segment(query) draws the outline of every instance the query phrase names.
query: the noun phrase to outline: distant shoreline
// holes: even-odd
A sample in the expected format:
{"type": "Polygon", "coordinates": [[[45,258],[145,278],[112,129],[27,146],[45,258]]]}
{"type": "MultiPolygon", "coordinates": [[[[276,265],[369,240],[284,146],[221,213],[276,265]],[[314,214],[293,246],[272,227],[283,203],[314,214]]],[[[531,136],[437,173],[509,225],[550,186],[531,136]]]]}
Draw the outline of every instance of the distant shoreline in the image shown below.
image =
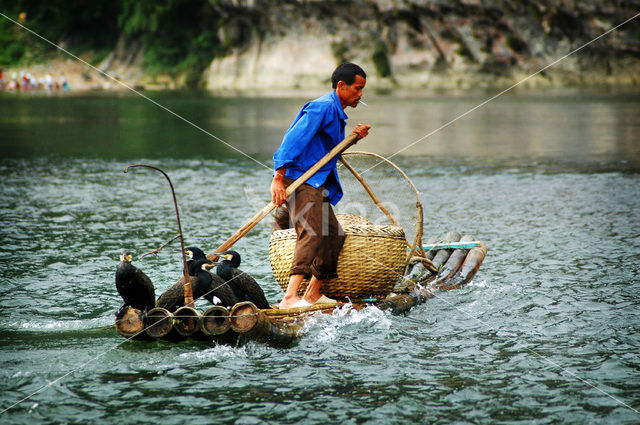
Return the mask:
{"type": "MultiPolygon", "coordinates": [[[[147,74],[139,67],[121,68],[119,73],[114,75],[123,85],[101,74],[78,61],[56,59],[47,62],[3,69],[3,90],[8,90],[12,80],[16,79],[22,84],[22,75],[26,74],[35,78],[35,85],[26,89],[21,85],[16,91],[23,92],[64,92],[63,80],[67,81],[69,92],[102,92],[135,91],[181,91],[187,89],[180,81],[180,77],[173,79],[166,74],[152,75],[147,74]],[[46,82],[48,78],[53,80],[54,86],[49,89],[46,82]]],[[[487,90],[504,89],[529,76],[522,74],[497,78],[472,72],[460,73],[453,73],[432,77],[428,82],[420,84],[405,84],[411,77],[395,76],[396,84],[385,79],[381,79],[374,75],[368,78],[369,87],[379,94],[421,91],[428,92],[432,91],[463,92],[478,90],[487,90]]],[[[551,78],[536,76],[519,85],[518,89],[531,90],[562,89],[572,90],[576,89],[597,90],[640,89],[640,85],[630,73],[613,74],[602,76],[592,73],[580,76],[564,75],[557,71],[551,78]]],[[[197,90],[223,96],[235,94],[253,96],[294,95],[322,92],[329,88],[327,82],[316,79],[313,85],[314,77],[309,75],[307,84],[302,88],[293,84],[287,85],[275,82],[257,87],[242,81],[225,89],[220,87],[210,88],[204,87],[197,90]]],[[[269,81],[269,76],[263,76],[262,80],[269,81]]]]}

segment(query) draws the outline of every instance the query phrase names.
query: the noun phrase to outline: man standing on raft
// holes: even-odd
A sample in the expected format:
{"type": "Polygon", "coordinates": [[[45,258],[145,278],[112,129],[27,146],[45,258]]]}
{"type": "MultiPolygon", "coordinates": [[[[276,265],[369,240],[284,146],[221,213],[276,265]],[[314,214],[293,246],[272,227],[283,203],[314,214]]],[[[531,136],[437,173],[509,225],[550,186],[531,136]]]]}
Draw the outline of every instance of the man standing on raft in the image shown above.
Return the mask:
{"type": "MultiPolygon", "coordinates": [[[[271,186],[272,202],[279,207],[284,203],[291,209],[279,208],[276,214],[276,226],[280,228],[295,226],[297,237],[288,286],[283,299],[279,304],[279,308],[303,307],[319,302],[335,302],[320,292],[324,280],[336,277],[337,262],[345,237],[331,206],[337,204],[343,194],[338,177],[336,164],[339,156],[335,157],[319,170],[294,192],[287,203],[285,188],[299,177],[344,139],[347,116],[343,110],[348,106],[357,107],[366,83],[366,75],[363,69],[357,65],[346,62],[337,67],[332,76],[333,91],[306,104],[300,111],[287,131],[279,148],[273,156],[275,172],[271,186]],[[310,277],[310,282],[302,298],[298,296],[299,285],[304,279],[310,277]]],[[[359,124],[352,130],[361,138],[366,137],[371,126],[359,124]]]]}

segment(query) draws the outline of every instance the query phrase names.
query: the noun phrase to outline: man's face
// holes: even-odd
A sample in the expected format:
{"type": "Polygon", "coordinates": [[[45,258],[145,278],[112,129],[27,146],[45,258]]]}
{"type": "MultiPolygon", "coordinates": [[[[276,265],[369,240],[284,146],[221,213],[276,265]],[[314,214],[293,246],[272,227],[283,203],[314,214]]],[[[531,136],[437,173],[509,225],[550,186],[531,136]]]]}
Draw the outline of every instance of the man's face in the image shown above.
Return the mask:
{"type": "Polygon", "coordinates": [[[336,92],[344,110],[347,106],[356,107],[362,96],[362,92],[364,88],[367,80],[360,75],[356,75],[353,84],[348,85],[343,81],[339,81],[336,88],[336,92]]]}

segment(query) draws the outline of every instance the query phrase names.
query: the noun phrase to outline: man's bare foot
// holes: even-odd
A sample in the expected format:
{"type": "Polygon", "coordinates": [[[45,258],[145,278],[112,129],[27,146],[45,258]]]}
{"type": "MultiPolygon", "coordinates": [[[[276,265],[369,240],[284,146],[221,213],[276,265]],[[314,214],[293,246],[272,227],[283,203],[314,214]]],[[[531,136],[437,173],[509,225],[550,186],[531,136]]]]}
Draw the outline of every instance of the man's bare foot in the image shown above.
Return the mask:
{"type": "Polygon", "coordinates": [[[314,298],[316,299],[312,301],[312,297],[310,297],[307,295],[305,296],[304,295],[302,299],[303,299],[311,304],[315,304],[320,297],[320,296],[314,298]]]}
{"type": "Polygon", "coordinates": [[[293,296],[291,297],[286,297],[279,303],[278,307],[281,309],[285,309],[290,308],[295,304],[301,300],[302,298],[297,296],[293,296]]]}

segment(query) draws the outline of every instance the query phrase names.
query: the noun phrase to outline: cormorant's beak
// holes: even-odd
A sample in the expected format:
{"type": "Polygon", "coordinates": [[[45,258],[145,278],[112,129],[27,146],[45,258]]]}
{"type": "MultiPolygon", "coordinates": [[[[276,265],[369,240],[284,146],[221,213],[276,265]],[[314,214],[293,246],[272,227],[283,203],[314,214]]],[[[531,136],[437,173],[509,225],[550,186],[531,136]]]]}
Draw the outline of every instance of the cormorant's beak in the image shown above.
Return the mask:
{"type": "Polygon", "coordinates": [[[213,262],[211,263],[205,263],[202,265],[202,269],[205,270],[209,271],[215,267],[221,264],[220,262],[213,262]]]}
{"type": "Polygon", "coordinates": [[[223,258],[227,260],[231,260],[233,257],[233,255],[232,254],[228,254],[215,252],[212,254],[210,255],[216,256],[220,258],[223,258]]]}
{"type": "Polygon", "coordinates": [[[233,255],[228,253],[227,254],[223,254],[222,253],[218,254],[213,254],[216,255],[217,255],[221,258],[223,258],[230,261],[233,257],[233,255]]]}

